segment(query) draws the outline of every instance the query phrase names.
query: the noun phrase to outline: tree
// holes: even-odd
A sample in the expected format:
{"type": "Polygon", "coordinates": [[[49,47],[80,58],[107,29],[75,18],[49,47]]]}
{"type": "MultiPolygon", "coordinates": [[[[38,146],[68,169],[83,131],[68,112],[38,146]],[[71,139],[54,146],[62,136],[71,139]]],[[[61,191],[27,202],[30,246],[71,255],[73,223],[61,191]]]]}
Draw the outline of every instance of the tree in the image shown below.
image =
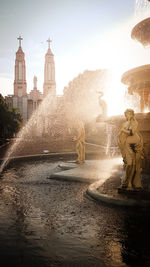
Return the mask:
{"type": "Polygon", "coordinates": [[[18,132],[21,127],[22,123],[22,117],[19,111],[16,107],[13,107],[12,110],[9,110],[10,114],[10,126],[9,130],[10,136],[12,136],[18,132]]]}
{"type": "Polygon", "coordinates": [[[77,117],[83,120],[83,121],[87,121],[89,119],[93,118],[99,114],[100,110],[100,109],[98,101],[98,92],[103,91],[101,92],[105,92],[106,86],[106,81],[108,74],[109,73],[105,70],[99,70],[91,71],[87,70],[80,74],[69,83],[67,87],[64,88],[64,98],[66,110],[67,110],[66,113],[71,116],[77,117]]]}
{"type": "Polygon", "coordinates": [[[21,126],[22,119],[21,115],[18,110],[17,108],[13,107],[13,109],[12,110],[8,109],[7,105],[5,101],[5,100],[1,94],[0,95],[0,138],[3,139],[11,138],[12,137],[17,133],[21,126]]]}

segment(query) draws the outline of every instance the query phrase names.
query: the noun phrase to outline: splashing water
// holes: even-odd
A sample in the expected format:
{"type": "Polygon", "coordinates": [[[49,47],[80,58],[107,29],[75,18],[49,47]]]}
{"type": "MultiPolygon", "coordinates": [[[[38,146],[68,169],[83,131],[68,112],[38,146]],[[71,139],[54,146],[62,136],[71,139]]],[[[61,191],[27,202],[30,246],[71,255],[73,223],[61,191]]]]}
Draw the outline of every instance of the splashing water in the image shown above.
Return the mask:
{"type": "Polygon", "coordinates": [[[73,147],[72,137],[74,137],[77,126],[77,121],[81,120],[85,123],[93,117],[96,113],[97,115],[99,111],[98,96],[96,90],[99,83],[99,72],[94,72],[94,71],[90,74],[95,78],[89,80],[89,73],[84,73],[83,78],[75,79],[74,86],[73,88],[69,88],[69,92],[60,97],[56,96],[52,96],[50,92],[34,112],[29,120],[26,124],[20,131],[15,139],[15,141],[7,152],[5,159],[2,164],[0,168],[0,173],[4,170],[9,162],[10,159],[19,155],[24,156],[36,154],[35,150],[36,151],[41,151],[37,153],[37,154],[41,154],[49,145],[50,149],[50,152],[59,152],[64,151],[64,144],[66,144],[67,150],[71,146],[73,147]],[[79,93],[70,97],[69,93],[76,91],[79,93]],[[97,81],[94,90],[94,82],[97,78],[97,81]],[[89,85],[89,91],[87,95],[87,89],[89,85]],[[44,143],[45,145],[43,150],[44,143]]]}
{"type": "Polygon", "coordinates": [[[118,140],[117,136],[118,136],[116,125],[112,124],[108,124],[106,125],[106,129],[107,141],[106,150],[105,152],[108,157],[112,157],[116,155],[118,155],[118,140]]]}
{"type": "Polygon", "coordinates": [[[10,159],[14,156],[15,156],[15,153],[20,146],[22,145],[22,141],[24,141],[24,146],[26,142],[30,142],[31,139],[35,136],[42,135],[43,130],[44,132],[45,125],[43,120],[44,120],[46,114],[50,116],[55,106],[55,99],[52,97],[47,96],[43,101],[41,105],[39,106],[37,110],[35,110],[31,117],[24,127],[22,127],[22,128],[17,135],[14,142],[11,146],[9,150],[10,151],[7,151],[5,158],[1,166],[0,167],[0,173],[2,172],[7,165],[10,159]],[[50,104],[51,105],[51,109],[48,109],[48,105],[50,104]]]}
{"type": "Polygon", "coordinates": [[[145,18],[149,16],[150,14],[149,15],[150,6],[150,2],[147,0],[136,0],[135,7],[135,16],[137,17],[141,17],[139,18],[145,17],[145,18]]]}

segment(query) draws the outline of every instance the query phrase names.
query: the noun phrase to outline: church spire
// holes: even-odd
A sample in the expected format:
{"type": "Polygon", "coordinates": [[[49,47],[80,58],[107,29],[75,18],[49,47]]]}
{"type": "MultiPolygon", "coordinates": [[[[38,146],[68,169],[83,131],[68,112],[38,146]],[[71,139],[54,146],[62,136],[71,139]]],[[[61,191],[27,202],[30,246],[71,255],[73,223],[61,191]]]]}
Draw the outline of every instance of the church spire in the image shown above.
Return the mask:
{"type": "Polygon", "coordinates": [[[48,41],[47,39],[48,45],[48,50],[45,56],[45,60],[44,73],[44,83],[43,87],[44,91],[44,96],[46,96],[50,91],[52,95],[56,95],[56,90],[55,73],[55,67],[54,56],[50,48],[50,43],[52,42],[49,37],[48,41]]]}
{"type": "Polygon", "coordinates": [[[37,77],[35,75],[33,79],[34,89],[37,89],[37,77]]]}
{"type": "Polygon", "coordinates": [[[26,123],[28,116],[28,108],[27,95],[27,91],[26,74],[25,55],[21,47],[21,41],[24,39],[20,36],[16,39],[19,40],[19,47],[16,53],[15,63],[14,74],[14,92],[13,101],[13,105],[17,107],[22,115],[23,119],[23,124],[26,123]]]}
{"type": "Polygon", "coordinates": [[[20,36],[16,39],[19,40],[19,47],[17,53],[16,51],[15,68],[14,86],[14,95],[20,97],[27,95],[27,91],[26,76],[25,56],[25,55],[21,47],[21,41],[24,39],[20,36]]]}

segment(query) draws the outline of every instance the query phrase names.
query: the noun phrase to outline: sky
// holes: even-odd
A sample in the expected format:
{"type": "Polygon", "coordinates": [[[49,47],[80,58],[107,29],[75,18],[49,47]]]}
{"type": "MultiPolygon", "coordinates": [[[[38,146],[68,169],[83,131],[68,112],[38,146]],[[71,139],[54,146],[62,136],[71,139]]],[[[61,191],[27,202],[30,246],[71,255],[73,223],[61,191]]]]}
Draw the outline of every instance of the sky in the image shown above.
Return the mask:
{"type": "MultiPolygon", "coordinates": [[[[44,68],[44,60],[48,45],[46,41],[49,37],[52,41],[51,45],[51,49],[54,54],[55,62],[57,94],[63,93],[63,88],[75,77],[87,70],[92,70],[108,68],[117,69],[121,71],[125,70],[129,67],[136,65],[140,60],[140,54],[139,50],[135,53],[136,47],[142,51],[141,47],[137,44],[130,48],[129,42],[130,38],[130,32],[134,24],[135,0],[39,0],[0,0],[0,92],[3,96],[9,94],[13,93],[14,72],[15,54],[18,48],[18,42],[17,38],[20,34],[23,37],[22,48],[25,53],[26,69],[27,91],[30,92],[33,88],[33,78],[36,74],[38,81],[37,86],[40,91],[43,92],[44,68]],[[133,59],[129,65],[131,54],[133,59]],[[138,62],[137,60],[137,52],[138,53],[138,62]]],[[[148,58],[147,50],[141,57],[144,64],[148,58]]],[[[138,0],[138,2],[146,0],[138,0]]]]}

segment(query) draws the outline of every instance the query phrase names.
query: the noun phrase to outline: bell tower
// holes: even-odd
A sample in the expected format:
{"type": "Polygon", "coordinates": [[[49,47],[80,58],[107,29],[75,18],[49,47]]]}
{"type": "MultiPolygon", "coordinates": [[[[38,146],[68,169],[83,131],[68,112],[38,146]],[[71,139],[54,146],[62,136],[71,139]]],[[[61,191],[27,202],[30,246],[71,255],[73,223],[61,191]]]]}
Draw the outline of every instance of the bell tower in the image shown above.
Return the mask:
{"type": "Polygon", "coordinates": [[[15,67],[15,71],[14,88],[14,95],[20,97],[26,96],[27,94],[26,74],[25,59],[25,55],[23,51],[21,46],[21,42],[23,39],[20,35],[17,39],[19,40],[19,47],[17,53],[16,51],[15,67]]]}
{"type": "Polygon", "coordinates": [[[55,96],[56,94],[56,90],[55,73],[55,67],[54,56],[50,48],[50,44],[51,42],[50,38],[47,40],[48,44],[48,48],[47,52],[45,56],[45,60],[44,73],[44,83],[43,88],[44,98],[50,91],[51,93],[51,95],[55,96]]]}
{"type": "Polygon", "coordinates": [[[17,52],[16,53],[15,66],[14,89],[14,94],[12,100],[13,98],[13,106],[17,107],[22,115],[23,120],[23,124],[25,124],[28,118],[28,100],[27,91],[26,74],[25,59],[25,55],[23,51],[21,46],[21,42],[23,39],[20,35],[17,39],[19,40],[19,47],[17,52]]]}

